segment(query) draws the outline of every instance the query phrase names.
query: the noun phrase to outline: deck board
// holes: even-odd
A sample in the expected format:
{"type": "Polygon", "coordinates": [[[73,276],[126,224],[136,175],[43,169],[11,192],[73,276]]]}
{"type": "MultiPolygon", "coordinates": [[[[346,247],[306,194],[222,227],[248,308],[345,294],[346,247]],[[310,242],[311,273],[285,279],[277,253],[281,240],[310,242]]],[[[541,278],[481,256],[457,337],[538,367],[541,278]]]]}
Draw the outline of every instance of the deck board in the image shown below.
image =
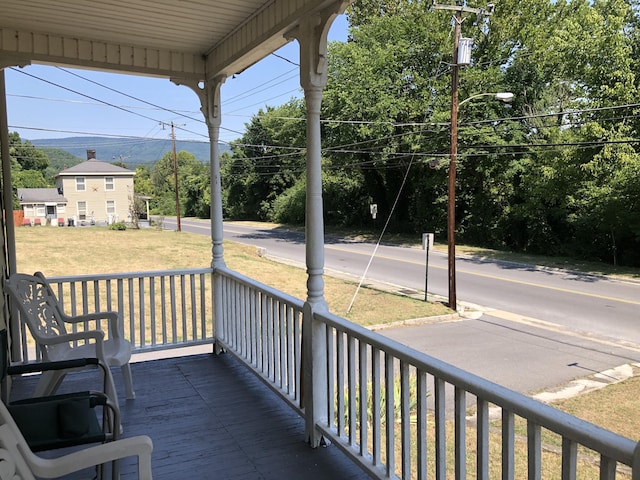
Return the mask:
{"type": "MultiPolygon", "coordinates": [[[[125,437],[143,434],[149,435],[155,444],[152,459],[154,480],[203,479],[245,480],[250,479],[270,480],[291,479],[366,479],[370,477],[334,446],[312,449],[304,442],[304,423],[302,418],[249,371],[230,355],[201,354],[189,356],[132,363],[136,399],[125,401],[120,371],[113,369],[116,385],[120,390],[122,421],[125,437]]],[[[95,371],[70,374],[63,384],[63,390],[85,389],[95,375],[95,371]]],[[[120,462],[122,480],[135,479],[135,460],[128,459],[120,462]]],[[[35,379],[31,377],[14,382],[13,393],[19,395],[34,384],[35,379]]],[[[65,477],[70,480],[92,477],[86,473],[65,477]]]]}

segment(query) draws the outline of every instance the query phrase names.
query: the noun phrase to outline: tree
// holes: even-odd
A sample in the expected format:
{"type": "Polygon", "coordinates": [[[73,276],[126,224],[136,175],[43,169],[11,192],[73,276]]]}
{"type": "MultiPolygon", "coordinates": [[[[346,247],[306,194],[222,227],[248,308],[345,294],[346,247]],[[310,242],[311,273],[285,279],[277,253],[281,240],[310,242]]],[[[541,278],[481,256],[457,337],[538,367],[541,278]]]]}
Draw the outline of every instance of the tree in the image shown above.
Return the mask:
{"type": "MultiPolygon", "coordinates": [[[[450,48],[446,42],[447,32],[441,26],[445,21],[442,15],[430,13],[427,3],[406,1],[368,2],[353,4],[348,11],[351,28],[348,42],[330,44],[329,80],[324,98],[323,115],[327,120],[324,137],[328,168],[361,181],[359,196],[366,192],[370,203],[377,204],[380,217],[387,218],[399,194],[401,207],[395,210],[391,225],[396,229],[423,229],[426,223],[432,225],[438,215],[431,206],[433,201],[440,196],[438,184],[443,178],[442,173],[428,168],[425,154],[441,152],[447,140],[447,130],[438,124],[447,111],[446,92],[448,87],[441,74],[442,61],[450,55],[450,48]],[[430,190],[425,194],[414,194],[423,189],[430,190]]],[[[357,225],[369,225],[368,205],[353,202],[357,210],[348,215],[357,225]]]]}
{"type": "MultiPolygon", "coordinates": [[[[203,183],[208,181],[208,167],[196,159],[195,156],[185,151],[181,151],[176,153],[176,160],[178,171],[178,190],[181,215],[194,216],[202,212],[202,209],[193,210],[193,205],[198,204],[199,199],[208,198],[207,190],[203,188],[194,189],[193,177],[203,177],[203,183]]],[[[172,152],[168,152],[155,165],[151,174],[150,180],[153,187],[153,197],[150,203],[154,214],[165,215],[176,215],[175,180],[175,173],[173,156],[172,152]]],[[[145,185],[143,176],[141,180],[141,186],[145,185]]]]}
{"type": "Polygon", "coordinates": [[[273,205],[278,196],[294,185],[305,173],[304,150],[306,146],[305,133],[305,111],[302,101],[294,99],[279,107],[267,107],[252,118],[243,137],[238,141],[232,143],[233,156],[223,155],[221,162],[225,214],[232,218],[269,220],[273,219],[273,205]]]}
{"type": "Polygon", "coordinates": [[[15,159],[22,170],[33,170],[43,172],[49,165],[49,161],[45,152],[37,148],[28,140],[22,140],[17,132],[9,132],[9,153],[11,157],[15,159]]]}

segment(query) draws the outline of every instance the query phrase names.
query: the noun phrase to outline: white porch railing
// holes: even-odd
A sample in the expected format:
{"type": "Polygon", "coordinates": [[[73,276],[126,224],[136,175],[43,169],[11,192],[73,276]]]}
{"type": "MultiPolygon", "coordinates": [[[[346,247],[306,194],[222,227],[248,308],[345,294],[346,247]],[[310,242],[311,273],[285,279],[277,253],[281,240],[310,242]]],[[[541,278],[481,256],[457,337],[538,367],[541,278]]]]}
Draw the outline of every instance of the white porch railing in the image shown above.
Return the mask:
{"type": "Polygon", "coordinates": [[[216,280],[221,281],[223,321],[216,324],[222,327],[216,333],[216,344],[236,356],[288,402],[295,409],[302,414],[301,402],[302,336],[302,301],[251,279],[229,269],[216,269],[216,280]]]}
{"type": "MultiPolygon", "coordinates": [[[[215,343],[240,359],[303,416],[313,413],[315,420],[308,421],[310,439],[316,432],[332,442],[376,478],[426,479],[466,478],[468,469],[476,479],[598,478],[602,480],[621,478],[640,480],[640,447],[634,442],[438,360],[332,314],[312,312],[303,302],[226,268],[216,269],[219,315],[215,343]],[[310,366],[315,354],[315,370],[310,366]]],[[[188,270],[50,278],[67,312],[72,314],[109,309],[120,311],[125,334],[139,351],[213,342],[211,268],[188,270]]],[[[36,359],[25,331],[21,336],[23,360],[36,359]]]]}
{"type": "MultiPolygon", "coordinates": [[[[194,345],[213,342],[211,276],[212,268],[92,275],[53,277],[47,278],[67,314],[74,315],[97,311],[111,310],[119,312],[124,336],[131,341],[134,353],[146,351],[194,345]]],[[[21,329],[19,354],[24,362],[40,358],[28,331],[21,329]]],[[[78,330],[97,328],[93,325],[73,325],[78,330]]]]}
{"type": "Polygon", "coordinates": [[[467,470],[473,470],[472,477],[479,479],[597,478],[604,480],[623,477],[640,480],[640,444],[452,366],[334,315],[316,313],[304,320],[305,329],[313,323],[324,333],[308,347],[327,352],[320,371],[314,371],[304,362],[302,335],[304,303],[225,268],[216,270],[216,276],[222,283],[224,309],[216,342],[242,360],[269,385],[304,415],[313,401],[315,411],[325,412],[322,420],[315,423],[315,428],[376,478],[426,479],[467,478],[467,470]],[[314,384],[313,391],[301,396],[301,374],[303,370],[322,379],[326,385],[314,384]]]}

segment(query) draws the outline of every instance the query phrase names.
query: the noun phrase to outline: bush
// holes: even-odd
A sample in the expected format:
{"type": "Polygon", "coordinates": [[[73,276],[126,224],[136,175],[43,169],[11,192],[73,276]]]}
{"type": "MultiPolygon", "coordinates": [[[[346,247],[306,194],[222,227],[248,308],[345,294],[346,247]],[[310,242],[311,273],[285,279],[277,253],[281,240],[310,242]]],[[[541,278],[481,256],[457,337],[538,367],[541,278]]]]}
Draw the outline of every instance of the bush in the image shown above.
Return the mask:
{"type": "Polygon", "coordinates": [[[109,225],[109,229],[112,230],[123,231],[127,229],[126,223],[122,221],[120,222],[116,222],[109,225]]]}

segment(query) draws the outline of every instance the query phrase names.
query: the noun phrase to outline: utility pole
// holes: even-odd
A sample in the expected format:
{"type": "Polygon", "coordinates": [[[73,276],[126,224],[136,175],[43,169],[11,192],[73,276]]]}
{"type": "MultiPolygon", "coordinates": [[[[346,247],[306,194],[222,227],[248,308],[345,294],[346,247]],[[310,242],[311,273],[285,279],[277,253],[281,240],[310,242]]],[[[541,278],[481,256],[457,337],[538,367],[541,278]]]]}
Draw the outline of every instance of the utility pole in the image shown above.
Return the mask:
{"type": "Polygon", "coordinates": [[[433,3],[432,8],[438,10],[448,10],[456,12],[453,18],[454,24],[454,42],[452,62],[451,85],[451,109],[450,144],[450,163],[448,177],[448,199],[447,222],[448,256],[448,307],[457,310],[455,256],[455,199],[456,177],[457,146],[458,88],[458,82],[459,66],[468,64],[460,61],[459,52],[461,25],[463,21],[462,13],[472,13],[477,15],[479,19],[493,14],[494,4],[488,4],[486,9],[471,8],[462,4],[450,5],[442,5],[433,3]]]}
{"type": "MultiPolygon", "coordinates": [[[[181,223],[180,206],[179,193],[178,170],[176,149],[175,138],[175,126],[183,126],[185,124],[177,125],[172,122],[169,124],[171,127],[172,153],[174,172],[175,195],[176,211],[177,227],[177,231],[180,232],[181,230],[181,223]]],[[[165,123],[160,122],[164,129],[165,123]]]]}
{"type": "Polygon", "coordinates": [[[458,72],[459,68],[458,61],[459,41],[462,19],[461,11],[457,11],[454,18],[455,26],[452,69],[451,78],[452,85],[451,94],[451,116],[450,139],[450,161],[448,179],[448,224],[447,228],[448,248],[448,279],[449,283],[448,288],[448,300],[449,308],[457,310],[456,282],[455,255],[455,196],[456,174],[457,146],[457,124],[458,102],[458,72]]]}

